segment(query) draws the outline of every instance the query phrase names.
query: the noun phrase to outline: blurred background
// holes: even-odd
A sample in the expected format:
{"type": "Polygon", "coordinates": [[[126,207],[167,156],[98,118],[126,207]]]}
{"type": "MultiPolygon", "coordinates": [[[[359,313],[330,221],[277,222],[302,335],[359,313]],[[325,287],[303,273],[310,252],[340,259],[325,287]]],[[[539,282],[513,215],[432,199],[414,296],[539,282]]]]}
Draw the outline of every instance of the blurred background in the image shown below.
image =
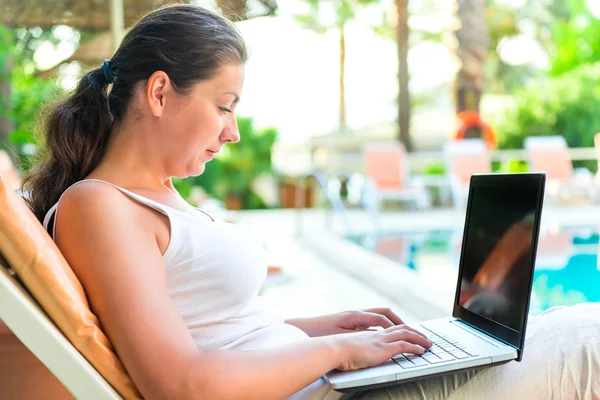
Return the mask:
{"type": "MultiPolygon", "coordinates": [[[[411,174],[445,174],[445,165],[435,154],[449,140],[456,137],[462,121],[456,115],[463,110],[477,113],[495,132],[493,149],[521,149],[526,136],[563,135],[569,147],[593,147],[600,120],[597,110],[600,72],[600,3],[590,0],[425,0],[421,1],[393,0],[196,0],[191,2],[215,10],[234,20],[251,48],[246,83],[239,111],[242,142],[211,163],[205,175],[177,183],[182,193],[193,201],[201,201],[203,191],[234,209],[293,207],[291,191],[299,178],[321,169],[330,176],[366,172],[362,156],[365,142],[401,141],[408,152],[430,152],[411,158],[411,174]]],[[[0,29],[0,142],[26,170],[28,156],[36,150],[35,128],[43,101],[64,95],[87,68],[94,68],[111,56],[123,33],[140,15],[170,1],[137,0],[85,1],[5,0],[0,29]]],[[[494,170],[527,169],[523,155],[506,153],[492,158],[494,170]]],[[[596,174],[597,165],[593,151],[575,158],[574,167],[585,167],[596,174]]]]}
{"type": "MultiPolygon", "coordinates": [[[[251,50],[242,99],[237,111],[242,142],[228,147],[208,165],[203,176],[175,180],[177,188],[188,201],[274,237],[286,232],[328,265],[340,264],[339,253],[349,254],[360,248],[381,258],[368,260],[369,271],[400,271],[400,264],[424,279],[436,276],[441,282],[457,270],[468,180],[473,173],[543,171],[548,175],[548,208],[540,243],[536,281],[537,311],[559,304],[572,304],[582,301],[600,301],[596,288],[600,285],[597,181],[600,115],[600,2],[593,0],[191,0],[234,20],[251,50]],[[320,240],[314,244],[317,234],[332,233],[343,242],[320,240]]],[[[127,29],[142,15],[170,0],[4,0],[0,16],[0,148],[22,174],[41,143],[36,135],[45,103],[66,95],[82,73],[110,58],[127,29]]],[[[407,305],[358,266],[343,273],[392,300],[407,305]]],[[[307,277],[323,276],[326,266],[313,273],[288,261],[283,270],[290,280],[316,286],[307,277]]],[[[418,317],[436,314],[424,308],[414,312],[418,317]]],[[[352,284],[336,275],[342,288],[352,284]]],[[[289,246],[275,246],[288,252],[294,254],[289,246]]],[[[269,290],[278,297],[276,284],[269,290]]]]}

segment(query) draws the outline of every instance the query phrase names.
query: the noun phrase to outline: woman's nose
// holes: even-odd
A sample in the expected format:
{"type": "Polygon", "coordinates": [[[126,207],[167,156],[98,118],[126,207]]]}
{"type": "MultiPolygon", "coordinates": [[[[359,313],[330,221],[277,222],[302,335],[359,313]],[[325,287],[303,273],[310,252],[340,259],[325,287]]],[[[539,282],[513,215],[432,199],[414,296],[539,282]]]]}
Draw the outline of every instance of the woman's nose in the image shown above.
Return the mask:
{"type": "Polygon", "coordinates": [[[240,141],[240,136],[238,128],[237,122],[234,116],[232,118],[233,121],[225,126],[221,134],[221,140],[232,143],[236,143],[240,141]]]}

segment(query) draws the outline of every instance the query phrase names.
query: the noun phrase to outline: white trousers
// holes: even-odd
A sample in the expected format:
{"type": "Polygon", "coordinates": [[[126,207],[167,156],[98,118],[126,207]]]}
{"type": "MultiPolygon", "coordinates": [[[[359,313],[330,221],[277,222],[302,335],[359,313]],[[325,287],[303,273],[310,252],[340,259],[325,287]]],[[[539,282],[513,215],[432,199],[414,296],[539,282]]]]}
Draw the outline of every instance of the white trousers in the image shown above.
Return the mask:
{"type": "Polygon", "coordinates": [[[417,399],[438,400],[509,400],[531,399],[600,400],[600,303],[584,303],[570,307],[554,307],[535,317],[530,317],[528,324],[523,358],[521,362],[511,362],[495,367],[474,371],[459,373],[342,396],[342,399],[397,400],[413,400],[417,399]]]}

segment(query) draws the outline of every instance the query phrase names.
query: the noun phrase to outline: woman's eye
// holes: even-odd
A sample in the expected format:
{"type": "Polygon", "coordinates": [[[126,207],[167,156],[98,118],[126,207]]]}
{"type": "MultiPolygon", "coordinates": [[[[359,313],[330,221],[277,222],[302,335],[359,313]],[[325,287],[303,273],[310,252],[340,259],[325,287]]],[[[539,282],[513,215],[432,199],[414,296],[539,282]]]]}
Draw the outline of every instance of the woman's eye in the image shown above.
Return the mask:
{"type": "Polygon", "coordinates": [[[224,113],[232,113],[232,110],[228,108],[224,107],[219,107],[220,110],[224,113]]]}

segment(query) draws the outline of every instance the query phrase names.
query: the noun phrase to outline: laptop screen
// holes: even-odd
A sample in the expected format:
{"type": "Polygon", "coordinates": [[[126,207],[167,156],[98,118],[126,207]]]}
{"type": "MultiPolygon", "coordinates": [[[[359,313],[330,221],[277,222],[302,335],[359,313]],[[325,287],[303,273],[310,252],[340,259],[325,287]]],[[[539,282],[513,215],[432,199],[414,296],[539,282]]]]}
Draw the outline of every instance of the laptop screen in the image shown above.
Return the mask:
{"type": "Polygon", "coordinates": [[[511,343],[515,341],[520,342],[528,309],[540,218],[543,188],[543,174],[517,174],[515,175],[491,175],[473,176],[471,183],[461,258],[459,285],[457,292],[457,305],[476,315],[470,322],[487,331],[493,326],[495,331],[508,332],[508,337],[500,337],[511,343]]]}

